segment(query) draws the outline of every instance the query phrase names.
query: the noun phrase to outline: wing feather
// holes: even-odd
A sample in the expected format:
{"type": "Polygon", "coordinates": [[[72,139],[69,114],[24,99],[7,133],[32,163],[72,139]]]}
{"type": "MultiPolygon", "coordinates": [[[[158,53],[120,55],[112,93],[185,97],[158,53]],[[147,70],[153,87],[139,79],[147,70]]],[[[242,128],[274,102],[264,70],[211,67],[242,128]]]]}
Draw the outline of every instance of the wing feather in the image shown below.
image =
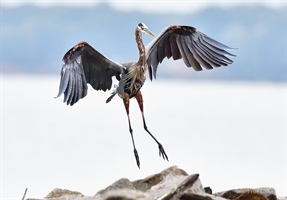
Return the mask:
{"type": "Polygon", "coordinates": [[[181,55],[179,50],[179,46],[178,48],[176,40],[175,35],[171,35],[170,38],[170,43],[171,53],[174,60],[181,59],[181,55]]]}
{"type": "MultiPolygon", "coordinates": [[[[163,44],[165,51],[166,52],[164,52],[166,56],[168,59],[172,56],[171,49],[170,45],[169,40],[165,40],[164,42],[164,46],[163,44]]],[[[162,61],[164,58],[164,56],[161,60],[161,63],[162,61]]]]}
{"type": "MultiPolygon", "coordinates": [[[[202,69],[201,65],[199,63],[195,58],[192,52],[194,51],[190,49],[190,46],[186,45],[188,48],[190,52],[190,58],[191,56],[190,63],[192,67],[193,67],[195,71],[201,71],[202,69]]],[[[193,46],[192,41],[191,35],[190,37],[185,37],[186,43],[191,44],[192,44],[193,46]]]]}
{"type": "Polygon", "coordinates": [[[190,67],[198,67],[201,71],[201,69],[200,65],[196,61],[193,55],[189,49],[189,47],[187,46],[189,39],[189,37],[182,37],[181,35],[182,44],[181,44],[184,50],[185,54],[185,56],[186,56],[189,63],[190,64],[185,66],[190,67]]]}
{"type": "Polygon", "coordinates": [[[205,35],[203,35],[203,36],[199,37],[199,39],[204,45],[213,50],[214,52],[217,52],[218,54],[225,55],[225,54],[230,56],[235,56],[234,54],[232,54],[224,49],[231,49],[230,47],[228,47],[218,42],[215,43],[213,42],[212,41],[214,41],[214,40],[210,40],[211,38],[205,35]],[[208,40],[211,41],[211,42],[208,42],[208,40]],[[208,37],[209,39],[207,39],[208,37]]]}
{"type": "Polygon", "coordinates": [[[66,89],[68,85],[69,79],[69,73],[66,73],[62,70],[60,83],[58,95],[57,97],[64,92],[65,92],[66,89]]]}
{"type": "Polygon", "coordinates": [[[69,97],[67,101],[67,105],[72,105],[72,102],[74,95],[75,79],[74,72],[73,73],[74,69],[72,68],[70,72],[71,75],[70,80],[69,89],[70,87],[70,92],[69,97]]]}
{"type": "Polygon", "coordinates": [[[206,46],[200,41],[198,42],[197,43],[197,44],[203,53],[208,57],[211,57],[209,58],[213,60],[212,61],[215,65],[213,66],[220,67],[221,65],[225,65],[226,66],[228,64],[232,64],[230,63],[226,63],[228,62],[224,61],[222,55],[217,53],[218,52],[215,52],[211,49],[206,46]]]}
{"type": "Polygon", "coordinates": [[[70,70],[66,71],[66,74],[67,72],[69,77],[67,87],[65,91],[64,92],[64,102],[65,102],[70,98],[72,87],[72,83],[71,72],[70,70]]]}
{"type": "Polygon", "coordinates": [[[184,51],[182,45],[180,38],[180,36],[178,35],[175,36],[176,39],[176,43],[179,50],[179,52],[181,55],[184,62],[187,66],[190,66],[189,62],[188,62],[184,51]]]}
{"type": "Polygon", "coordinates": [[[219,53],[219,52],[212,50],[214,49],[209,47],[211,46],[206,46],[204,43],[200,42],[198,42],[198,44],[202,50],[208,54],[208,57],[209,55],[216,64],[217,62],[217,67],[219,67],[223,65],[224,66],[228,66],[226,65],[231,64],[234,62],[222,54],[219,53]]]}
{"type": "Polygon", "coordinates": [[[205,67],[207,69],[212,69],[212,66],[201,56],[200,55],[195,46],[196,45],[194,41],[192,41],[192,46],[189,46],[189,48],[193,55],[196,61],[199,63],[200,67],[201,68],[193,68],[197,71],[201,71],[202,69],[201,65],[202,66],[205,67]]]}
{"type": "Polygon", "coordinates": [[[78,68],[74,69],[76,74],[78,75],[75,76],[74,89],[74,96],[71,102],[71,106],[72,105],[78,100],[76,99],[80,99],[79,94],[80,94],[80,90],[81,90],[79,87],[79,85],[81,81],[82,80],[79,80],[81,76],[78,74],[78,69],[76,69],[78,68]]]}
{"type": "Polygon", "coordinates": [[[173,58],[173,60],[183,59],[184,62],[187,67],[193,67],[194,70],[198,71],[202,70],[202,66],[207,69],[212,69],[215,67],[226,66],[234,62],[226,56],[235,56],[224,49],[231,49],[231,48],[198,31],[194,27],[186,26],[173,25],[163,30],[164,31],[150,43],[146,47],[146,51],[149,74],[151,81],[153,77],[156,78],[156,74],[158,66],[165,58],[173,58]]]}
{"type": "Polygon", "coordinates": [[[79,99],[84,98],[87,94],[87,82],[96,90],[104,90],[102,91],[110,90],[112,85],[112,77],[115,76],[118,78],[122,72],[123,66],[107,58],[100,53],[92,47],[86,42],[80,42],[72,48],[64,55],[63,60],[59,90],[57,97],[58,97],[64,94],[64,102],[68,105],[72,105],[76,103],[79,99]]]}
{"type": "Polygon", "coordinates": [[[194,42],[194,45],[193,45],[197,54],[201,57],[199,58],[202,58],[206,63],[202,65],[207,69],[213,69],[212,65],[213,66],[217,66],[217,64],[216,63],[212,61],[211,57],[202,50],[197,43],[198,42],[194,42]]]}

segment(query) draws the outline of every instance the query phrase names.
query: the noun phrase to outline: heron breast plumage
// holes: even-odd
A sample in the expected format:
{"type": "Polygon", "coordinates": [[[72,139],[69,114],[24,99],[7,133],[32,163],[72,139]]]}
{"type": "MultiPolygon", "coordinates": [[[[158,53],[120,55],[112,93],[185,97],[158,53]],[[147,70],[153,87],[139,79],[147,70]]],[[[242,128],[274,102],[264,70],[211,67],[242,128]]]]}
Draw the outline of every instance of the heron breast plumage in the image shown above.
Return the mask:
{"type": "Polygon", "coordinates": [[[123,65],[125,66],[125,70],[123,71],[122,75],[117,92],[121,98],[122,97],[124,96],[120,93],[126,93],[128,94],[130,98],[134,97],[139,90],[140,90],[144,83],[146,79],[145,74],[146,67],[135,67],[133,66],[137,64],[135,63],[130,63],[123,65]]]}

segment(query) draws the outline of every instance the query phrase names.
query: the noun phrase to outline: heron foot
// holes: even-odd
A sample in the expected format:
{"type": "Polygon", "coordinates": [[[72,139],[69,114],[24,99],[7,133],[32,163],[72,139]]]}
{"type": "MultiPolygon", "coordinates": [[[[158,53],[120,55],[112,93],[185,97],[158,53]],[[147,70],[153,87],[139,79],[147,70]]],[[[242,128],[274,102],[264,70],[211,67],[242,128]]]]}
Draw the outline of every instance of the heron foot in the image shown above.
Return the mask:
{"type": "Polygon", "coordinates": [[[169,161],[168,158],[167,154],[166,154],[164,149],[162,145],[160,143],[158,144],[159,152],[159,156],[162,157],[164,158],[162,159],[169,161]]]}
{"type": "Polygon", "coordinates": [[[138,168],[140,168],[140,162],[137,150],[135,149],[134,148],[134,153],[136,161],[138,168]]]}

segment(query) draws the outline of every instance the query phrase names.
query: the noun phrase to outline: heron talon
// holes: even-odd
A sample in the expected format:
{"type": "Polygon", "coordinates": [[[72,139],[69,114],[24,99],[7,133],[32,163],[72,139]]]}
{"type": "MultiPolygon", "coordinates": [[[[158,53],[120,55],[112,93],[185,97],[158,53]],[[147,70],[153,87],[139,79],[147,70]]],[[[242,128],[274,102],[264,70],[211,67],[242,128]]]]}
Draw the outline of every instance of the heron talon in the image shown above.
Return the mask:
{"type": "Polygon", "coordinates": [[[162,156],[164,160],[170,161],[168,159],[168,158],[167,154],[166,154],[164,149],[162,145],[160,144],[158,145],[159,149],[159,156],[161,157],[162,156]]]}
{"type": "Polygon", "coordinates": [[[140,167],[140,162],[137,150],[135,149],[134,148],[134,153],[136,160],[136,162],[139,169],[140,167]]]}

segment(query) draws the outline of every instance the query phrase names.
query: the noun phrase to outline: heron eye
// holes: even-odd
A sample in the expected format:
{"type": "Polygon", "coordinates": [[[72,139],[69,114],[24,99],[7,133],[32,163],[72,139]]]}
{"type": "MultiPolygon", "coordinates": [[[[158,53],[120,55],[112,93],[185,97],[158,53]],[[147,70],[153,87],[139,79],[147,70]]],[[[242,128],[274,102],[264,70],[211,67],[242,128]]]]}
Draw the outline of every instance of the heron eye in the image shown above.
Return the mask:
{"type": "Polygon", "coordinates": [[[142,28],[143,28],[143,24],[141,23],[139,23],[138,26],[142,28]]]}

